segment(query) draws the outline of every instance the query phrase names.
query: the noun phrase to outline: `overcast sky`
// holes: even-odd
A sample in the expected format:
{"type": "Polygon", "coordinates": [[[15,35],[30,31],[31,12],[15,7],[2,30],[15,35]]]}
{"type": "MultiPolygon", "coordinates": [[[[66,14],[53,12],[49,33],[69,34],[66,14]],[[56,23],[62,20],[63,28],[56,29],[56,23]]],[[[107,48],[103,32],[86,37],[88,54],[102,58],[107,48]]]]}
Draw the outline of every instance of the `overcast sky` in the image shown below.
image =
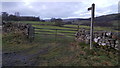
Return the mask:
{"type": "Polygon", "coordinates": [[[15,12],[19,12],[21,16],[38,16],[43,19],[46,18],[88,18],[92,15],[90,15],[91,12],[86,9],[92,6],[90,5],[93,3],[95,3],[96,6],[94,7],[96,8],[95,11],[95,16],[107,15],[108,14],[118,13],[118,4],[119,0],[83,0],[76,2],[63,2],[65,1],[57,2],[51,2],[45,1],[47,2],[42,2],[38,1],[32,2],[34,0],[25,0],[21,2],[2,2],[2,10],[3,12],[7,12],[11,14],[14,14],[15,12]]]}

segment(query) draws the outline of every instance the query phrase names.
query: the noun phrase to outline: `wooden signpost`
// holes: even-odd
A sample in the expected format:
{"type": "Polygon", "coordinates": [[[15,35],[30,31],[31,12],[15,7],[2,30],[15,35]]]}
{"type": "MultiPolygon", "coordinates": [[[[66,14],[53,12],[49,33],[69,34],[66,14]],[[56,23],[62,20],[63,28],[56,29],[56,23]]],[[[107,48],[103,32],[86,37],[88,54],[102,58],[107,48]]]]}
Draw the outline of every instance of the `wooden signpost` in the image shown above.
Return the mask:
{"type": "Polygon", "coordinates": [[[90,49],[92,49],[93,45],[93,25],[94,21],[95,9],[95,4],[93,2],[92,7],[88,8],[88,11],[91,10],[91,22],[90,35],[90,49]]]}

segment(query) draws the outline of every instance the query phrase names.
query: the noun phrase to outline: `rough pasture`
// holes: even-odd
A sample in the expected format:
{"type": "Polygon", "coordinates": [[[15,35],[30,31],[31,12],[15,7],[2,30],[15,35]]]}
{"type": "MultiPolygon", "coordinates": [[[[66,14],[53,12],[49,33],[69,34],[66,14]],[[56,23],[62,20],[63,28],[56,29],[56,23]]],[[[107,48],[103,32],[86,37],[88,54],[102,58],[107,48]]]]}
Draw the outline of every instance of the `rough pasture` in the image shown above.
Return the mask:
{"type": "MultiPolygon", "coordinates": [[[[18,36],[16,36],[16,34],[8,32],[4,33],[3,32],[2,40],[3,46],[2,44],[3,50],[2,55],[4,56],[3,59],[3,66],[114,66],[118,65],[118,55],[111,51],[107,52],[100,48],[94,48],[93,50],[89,50],[89,44],[86,44],[82,42],[78,43],[79,42],[74,41],[75,36],[73,36],[67,37],[69,33],[63,36],[57,36],[57,40],[55,42],[55,34],[54,36],[55,31],[53,30],[51,30],[52,33],[53,31],[53,34],[49,35],[44,35],[47,33],[51,33],[49,32],[48,32],[41,34],[43,32],[39,32],[41,33],[35,35],[35,39],[31,43],[27,41],[27,39],[20,34],[18,38],[18,36]]],[[[73,29],[71,28],[61,27],[55,26],[51,26],[49,25],[48,27],[44,25],[37,25],[39,26],[33,25],[34,27],[43,28],[48,28],[48,29],[37,29],[40,31],[50,31],[49,29],[50,28],[56,28],[54,27],[61,29],[73,29]]],[[[58,31],[58,33],[65,34],[64,32],[70,32],[74,34],[75,34],[75,31],[58,31]]],[[[35,21],[34,23],[36,23],[35,21]]]]}

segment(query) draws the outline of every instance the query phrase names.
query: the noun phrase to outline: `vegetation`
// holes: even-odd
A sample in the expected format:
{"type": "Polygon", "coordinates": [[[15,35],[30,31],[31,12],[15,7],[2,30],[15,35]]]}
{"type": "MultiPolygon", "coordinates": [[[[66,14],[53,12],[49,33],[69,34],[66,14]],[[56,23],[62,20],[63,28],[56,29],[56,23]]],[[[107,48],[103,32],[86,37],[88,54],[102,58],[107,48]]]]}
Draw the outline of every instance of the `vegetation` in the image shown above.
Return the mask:
{"type": "Polygon", "coordinates": [[[10,15],[6,12],[2,12],[2,20],[7,21],[40,21],[39,17],[35,17],[25,16],[21,16],[17,15],[19,16],[15,15],[10,15]]]}
{"type": "Polygon", "coordinates": [[[19,56],[18,59],[15,59],[16,61],[16,63],[12,63],[10,64],[17,65],[29,65],[29,63],[35,63],[31,65],[34,66],[116,66],[118,63],[118,55],[111,51],[106,51],[103,49],[99,48],[95,48],[91,50],[89,49],[89,45],[87,45],[84,43],[78,43],[74,41],[74,38],[70,37],[64,37],[66,36],[59,37],[55,42],[54,35],[41,35],[43,36],[37,35],[35,36],[35,40],[32,42],[31,43],[26,39],[20,35],[18,35],[10,33],[11,34],[3,35],[3,53],[13,53],[13,52],[17,54],[18,53],[20,53],[23,58],[26,54],[29,58],[28,57],[28,61],[25,61],[19,60],[19,56]],[[18,64],[17,62],[18,60],[19,62],[18,64]],[[32,55],[33,57],[30,56],[32,55]]]}
{"type": "Polygon", "coordinates": [[[52,22],[54,22],[54,25],[58,26],[62,26],[64,24],[62,19],[59,18],[59,19],[52,18],[51,21],[52,22]]]}
{"type": "MultiPolygon", "coordinates": [[[[74,36],[70,36],[69,34],[75,34],[76,31],[58,30],[58,34],[65,34],[62,36],[56,36],[55,34],[55,30],[49,30],[52,29],[69,29],[76,30],[76,28],[66,28],[69,27],[77,27],[77,25],[64,25],[64,27],[55,26],[51,25],[52,26],[44,25],[35,25],[33,24],[34,27],[43,28],[48,28],[46,29],[36,29],[36,31],[37,33],[37,30],[41,32],[38,32],[40,34],[35,34],[35,37],[33,41],[31,42],[23,35],[19,32],[15,33],[15,34],[11,32],[12,33],[4,33],[2,37],[3,49],[3,55],[5,56],[9,55],[10,60],[7,58],[3,58],[3,65],[7,65],[11,64],[16,66],[20,65],[24,66],[114,66],[118,65],[118,56],[116,53],[118,52],[110,51],[105,51],[104,49],[100,48],[95,48],[91,50],[89,49],[89,45],[88,45],[84,43],[79,43],[74,41],[74,36]],[[44,35],[50,33],[51,31],[51,34],[52,35],[44,35]],[[71,32],[67,34],[66,34],[63,32],[71,32]],[[50,31],[50,32],[42,32],[42,31],[50,31]],[[17,58],[14,57],[16,56],[17,58]],[[4,60],[7,59],[6,61],[4,60]],[[65,27],[66,26],[68,27],[65,27]]],[[[96,27],[96,30],[103,29],[105,30],[105,28],[96,27]]],[[[80,27],[89,28],[88,26],[87,26],[82,26],[80,27]]],[[[29,20],[29,23],[39,23],[37,22],[30,22],[29,20]]],[[[48,24],[50,23],[44,22],[44,24],[48,24]]],[[[27,22],[22,22],[25,23],[27,22]]],[[[42,23],[41,21],[40,23],[42,23]]]]}
{"type": "MultiPolygon", "coordinates": [[[[70,29],[77,30],[78,29],[78,25],[69,24],[65,24],[60,27],[58,26],[54,26],[54,22],[47,22],[33,21],[9,21],[12,22],[18,23],[19,22],[24,23],[33,24],[34,27],[46,28],[59,29],[70,29]],[[72,28],[67,28],[67,27],[71,27],[72,28]]],[[[105,31],[109,31],[116,32],[120,32],[119,30],[116,30],[120,27],[102,27],[101,29],[101,26],[94,26],[94,30],[98,31],[96,30],[105,31]],[[115,30],[115,28],[116,28],[116,29],[115,30]]],[[[90,26],[83,25],[79,25],[79,28],[84,28],[89,30],[90,28],[90,26]]],[[[115,25],[115,24],[114,23],[114,25],[115,25]]]]}

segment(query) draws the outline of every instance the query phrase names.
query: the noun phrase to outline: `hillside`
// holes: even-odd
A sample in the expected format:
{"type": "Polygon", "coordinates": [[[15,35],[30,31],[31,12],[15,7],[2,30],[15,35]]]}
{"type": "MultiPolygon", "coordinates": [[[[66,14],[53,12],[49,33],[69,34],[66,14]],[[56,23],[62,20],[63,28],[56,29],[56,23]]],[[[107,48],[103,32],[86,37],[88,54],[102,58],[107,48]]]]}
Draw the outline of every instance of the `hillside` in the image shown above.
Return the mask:
{"type": "MultiPolygon", "coordinates": [[[[120,20],[120,14],[108,14],[110,15],[105,15],[97,17],[95,17],[95,21],[98,22],[109,22],[115,20],[120,20]]],[[[86,19],[80,18],[73,18],[69,19],[64,19],[64,21],[72,21],[70,22],[75,21],[90,21],[90,18],[86,19]]]]}
{"type": "MultiPolygon", "coordinates": [[[[107,27],[113,27],[114,29],[119,30],[119,28],[118,28],[120,24],[118,23],[120,20],[120,14],[108,14],[110,15],[106,15],[100,16],[95,18],[95,21],[94,26],[107,27]]],[[[72,24],[77,24],[90,26],[90,18],[88,19],[77,18],[73,18],[71,19],[65,19],[62,21],[67,22],[72,22],[72,24]]]]}
{"type": "Polygon", "coordinates": [[[105,15],[97,17],[96,16],[96,21],[111,21],[116,20],[120,20],[119,15],[120,17],[120,14],[108,14],[110,15],[105,15]]]}
{"type": "MultiPolygon", "coordinates": [[[[94,25],[96,26],[100,26],[103,27],[101,26],[105,27],[118,27],[119,23],[118,22],[120,19],[120,14],[108,14],[110,15],[105,15],[97,17],[95,17],[95,21],[94,25]],[[103,23],[104,23],[104,24],[103,25],[103,23]]],[[[90,24],[90,18],[82,19],[84,18],[70,18],[66,19],[62,19],[64,23],[65,22],[71,22],[73,24],[88,25],[87,26],[91,25],[90,24]]],[[[48,19],[44,21],[50,22],[50,19],[48,19]]],[[[117,28],[117,29],[118,29],[119,28],[117,28]]]]}

